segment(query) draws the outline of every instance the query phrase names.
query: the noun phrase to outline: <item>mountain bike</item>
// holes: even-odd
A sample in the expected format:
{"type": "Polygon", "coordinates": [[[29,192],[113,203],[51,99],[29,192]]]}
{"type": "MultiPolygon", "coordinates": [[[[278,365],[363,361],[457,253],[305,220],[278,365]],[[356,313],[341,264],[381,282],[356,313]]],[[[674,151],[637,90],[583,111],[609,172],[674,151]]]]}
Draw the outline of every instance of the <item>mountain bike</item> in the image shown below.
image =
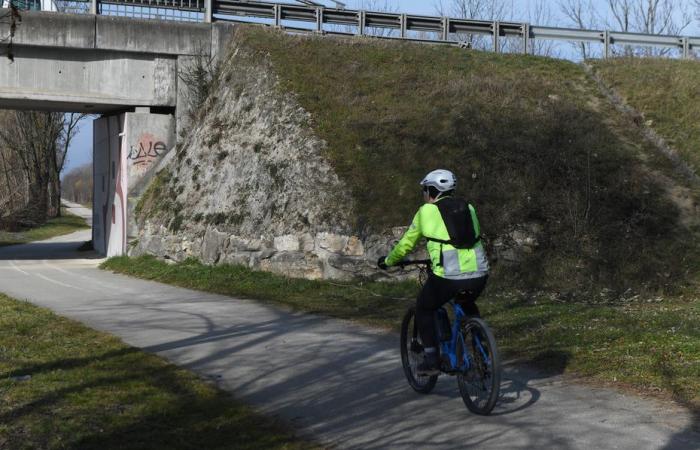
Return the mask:
{"type": "MultiPolygon", "coordinates": [[[[459,303],[459,295],[445,304],[450,306],[450,314],[443,306],[437,311],[435,317],[441,364],[440,373],[456,377],[459,390],[467,409],[476,414],[487,415],[493,410],[499,396],[501,373],[500,361],[494,336],[484,320],[477,317],[467,316],[459,303]]],[[[417,367],[423,359],[424,351],[415,320],[415,306],[411,306],[407,311],[403,319],[401,329],[401,356],[404,372],[410,386],[417,392],[427,394],[435,387],[439,375],[423,376],[417,374],[417,367]]],[[[416,260],[397,263],[398,267],[418,266],[421,271],[419,280],[422,287],[431,271],[431,260],[416,260]]]]}

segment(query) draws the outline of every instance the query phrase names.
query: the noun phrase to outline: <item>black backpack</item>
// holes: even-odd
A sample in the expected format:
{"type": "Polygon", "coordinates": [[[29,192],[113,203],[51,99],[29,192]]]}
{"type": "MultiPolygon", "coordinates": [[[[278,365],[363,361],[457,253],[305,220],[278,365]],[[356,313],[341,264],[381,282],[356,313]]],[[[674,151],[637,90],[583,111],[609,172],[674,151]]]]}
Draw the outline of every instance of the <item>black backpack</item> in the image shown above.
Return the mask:
{"type": "Polygon", "coordinates": [[[435,203],[446,226],[450,239],[448,240],[443,240],[427,237],[428,240],[444,244],[448,244],[458,249],[471,249],[481,240],[481,236],[476,234],[474,225],[469,207],[469,203],[465,200],[460,198],[447,197],[435,203]]]}

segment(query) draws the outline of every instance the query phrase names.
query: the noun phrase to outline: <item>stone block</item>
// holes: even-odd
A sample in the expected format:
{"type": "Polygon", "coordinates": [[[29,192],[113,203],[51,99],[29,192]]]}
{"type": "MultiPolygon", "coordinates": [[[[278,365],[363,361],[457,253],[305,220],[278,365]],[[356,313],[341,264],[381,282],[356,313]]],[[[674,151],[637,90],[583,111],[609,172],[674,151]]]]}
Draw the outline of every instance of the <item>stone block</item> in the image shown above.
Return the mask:
{"type": "Polygon", "coordinates": [[[346,246],[348,241],[348,237],[332,233],[322,232],[317,234],[316,239],[316,247],[333,253],[340,253],[346,246]]]}
{"type": "Polygon", "coordinates": [[[364,246],[362,242],[359,238],[355,236],[350,236],[347,240],[346,244],[342,251],[342,255],[353,256],[360,256],[364,255],[365,249],[364,251],[364,246]]]}
{"type": "Polygon", "coordinates": [[[323,278],[323,271],[320,262],[317,258],[307,258],[302,252],[281,252],[268,259],[260,261],[260,269],[278,273],[289,277],[311,279],[318,279],[323,278]]]}
{"type": "Polygon", "coordinates": [[[204,236],[202,251],[202,261],[207,264],[212,264],[217,263],[221,255],[225,250],[225,244],[228,238],[228,234],[220,232],[213,228],[208,228],[204,236]]]}
{"type": "Polygon", "coordinates": [[[300,236],[300,249],[305,252],[313,252],[315,248],[315,240],[313,236],[309,233],[305,233],[300,236]]]}
{"type": "Polygon", "coordinates": [[[250,239],[231,235],[229,241],[228,245],[232,252],[253,252],[260,251],[262,247],[261,241],[254,239],[250,239]]]}
{"type": "Polygon", "coordinates": [[[282,252],[298,252],[300,249],[300,242],[298,237],[290,234],[288,235],[279,236],[274,238],[274,243],[273,245],[276,250],[282,252]]]}

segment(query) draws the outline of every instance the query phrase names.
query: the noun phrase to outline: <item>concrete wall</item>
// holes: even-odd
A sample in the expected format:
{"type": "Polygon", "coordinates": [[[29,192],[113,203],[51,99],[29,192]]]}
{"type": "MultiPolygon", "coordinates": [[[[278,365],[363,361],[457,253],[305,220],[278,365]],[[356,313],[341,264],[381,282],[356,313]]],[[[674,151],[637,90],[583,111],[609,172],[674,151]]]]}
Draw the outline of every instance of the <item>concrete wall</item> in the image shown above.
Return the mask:
{"type": "Polygon", "coordinates": [[[93,162],[94,192],[93,215],[93,240],[96,251],[109,257],[126,254],[129,237],[137,234],[133,217],[133,210],[141,194],[152,177],[154,169],[165,155],[175,146],[175,125],[173,116],[137,112],[102,117],[93,122],[93,162]]]}
{"type": "MultiPolygon", "coordinates": [[[[181,23],[170,21],[142,20],[122,17],[36,12],[22,12],[22,22],[18,24],[13,42],[15,62],[4,59],[0,60],[0,108],[103,113],[113,113],[140,106],[176,108],[182,95],[178,96],[178,59],[200,54],[219,56],[232,34],[234,26],[230,24],[181,23]]],[[[9,23],[0,23],[0,36],[8,35],[9,23]]]]}
{"type": "Polygon", "coordinates": [[[127,216],[126,212],[128,179],[127,160],[128,153],[123,135],[125,116],[121,114],[99,118],[93,122],[93,170],[94,184],[93,217],[93,243],[97,252],[108,257],[125,255],[127,241],[126,236],[127,216]]]}
{"type": "MultiPolygon", "coordinates": [[[[113,50],[140,53],[152,53],[164,55],[193,55],[202,53],[211,54],[212,24],[135,19],[124,17],[58,13],[50,12],[22,11],[22,22],[18,24],[13,42],[17,46],[34,46],[67,48],[113,50]]],[[[0,35],[6,35],[9,31],[9,23],[1,23],[0,28],[0,35]]],[[[6,10],[0,10],[1,15],[6,10]]]]}
{"type": "Polygon", "coordinates": [[[15,63],[0,61],[0,106],[8,108],[17,107],[64,111],[104,112],[121,109],[127,106],[146,106],[175,107],[177,102],[177,60],[173,57],[98,50],[78,50],[70,48],[57,49],[46,47],[18,47],[14,49],[15,63]]]}
{"type": "Polygon", "coordinates": [[[138,230],[134,213],[134,209],[140,197],[153,177],[160,162],[175,146],[176,141],[175,130],[175,119],[173,115],[137,113],[126,113],[124,138],[128,149],[127,164],[128,178],[127,233],[129,241],[138,236],[138,230]]]}

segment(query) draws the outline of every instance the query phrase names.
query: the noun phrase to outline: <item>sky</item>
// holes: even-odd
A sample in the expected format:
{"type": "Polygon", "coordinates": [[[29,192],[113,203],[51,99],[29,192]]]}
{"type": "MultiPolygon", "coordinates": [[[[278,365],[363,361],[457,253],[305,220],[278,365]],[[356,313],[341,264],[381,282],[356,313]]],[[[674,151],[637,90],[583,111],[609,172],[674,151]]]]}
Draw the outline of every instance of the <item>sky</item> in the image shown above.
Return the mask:
{"type": "MultiPolygon", "coordinates": [[[[69,149],[67,161],[64,168],[64,174],[74,168],[92,162],[92,118],[83,121],[79,131],[69,149]]],[[[375,5],[387,3],[399,11],[413,14],[436,15],[435,0],[374,0],[375,5]]],[[[537,4],[537,0],[506,0],[512,3],[511,20],[519,22],[531,22],[529,11],[537,4]]],[[[572,25],[561,13],[557,0],[540,0],[541,3],[550,8],[550,23],[532,23],[534,24],[565,27],[572,25]]],[[[368,0],[342,0],[349,9],[357,9],[368,4],[368,0]]],[[[606,0],[590,0],[600,15],[607,14],[606,0]]],[[[557,44],[560,53],[564,58],[571,54],[571,47],[567,42],[557,44]]],[[[690,35],[700,35],[700,29],[696,20],[683,34],[690,35]]],[[[332,7],[332,2],[327,0],[315,0],[332,7]]],[[[285,0],[284,3],[292,3],[292,0],[285,0]]],[[[450,0],[445,0],[446,5],[450,0]]]]}

